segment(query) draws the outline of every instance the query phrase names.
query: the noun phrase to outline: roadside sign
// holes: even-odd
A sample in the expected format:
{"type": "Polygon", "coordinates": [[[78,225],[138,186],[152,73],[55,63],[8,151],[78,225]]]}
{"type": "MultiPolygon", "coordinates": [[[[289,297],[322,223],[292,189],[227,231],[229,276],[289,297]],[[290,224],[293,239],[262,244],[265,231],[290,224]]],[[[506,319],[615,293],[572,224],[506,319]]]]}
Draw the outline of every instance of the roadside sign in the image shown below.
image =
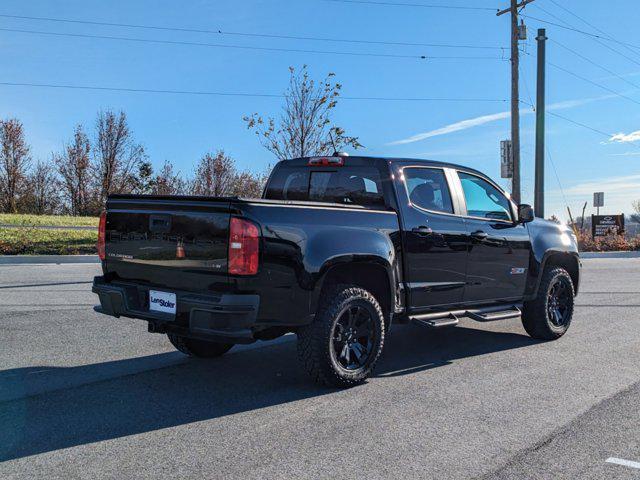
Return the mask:
{"type": "Polygon", "coordinates": [[[513,178],[513,163],[512,148],[512,144],[511,140],[504,140],[500,142],[501,166],[501,178],[513,178]]]}
{"type": "Polygon", "coordinates": [[[619,215],[592,215],[592,237],[598,237],[622,234],[624,231],[624,214],[619,215]]]}
{"type": "Polygon", "coordinates": [[[593,207],[603,207],[604,205],[604,192],[595,192],[594,195],[593,203],[593,207]]]}

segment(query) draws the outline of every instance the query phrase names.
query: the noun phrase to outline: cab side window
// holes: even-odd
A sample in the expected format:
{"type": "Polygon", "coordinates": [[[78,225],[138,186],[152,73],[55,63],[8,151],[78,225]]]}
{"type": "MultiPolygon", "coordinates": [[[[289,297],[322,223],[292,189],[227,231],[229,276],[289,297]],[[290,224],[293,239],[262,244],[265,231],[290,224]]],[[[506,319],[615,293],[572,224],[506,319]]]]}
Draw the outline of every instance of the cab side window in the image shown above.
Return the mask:
{"type": "Polygon", "coordinates": [[[411,203],[416,206],[427,210],[453,214],[454,212],[450,193],[446,178],[443,170],[438,168],[406,168],[403,170],[405,182],[411,203]]]}
{"type": "Polygon", "coordinates": [[[464,193],[467,209],[467,214],[473,217],[488,218],[486,219],[512,221],[510,203],[506,196],[490,183],[480,177],[462,172],[458,172],[464,193]]]}

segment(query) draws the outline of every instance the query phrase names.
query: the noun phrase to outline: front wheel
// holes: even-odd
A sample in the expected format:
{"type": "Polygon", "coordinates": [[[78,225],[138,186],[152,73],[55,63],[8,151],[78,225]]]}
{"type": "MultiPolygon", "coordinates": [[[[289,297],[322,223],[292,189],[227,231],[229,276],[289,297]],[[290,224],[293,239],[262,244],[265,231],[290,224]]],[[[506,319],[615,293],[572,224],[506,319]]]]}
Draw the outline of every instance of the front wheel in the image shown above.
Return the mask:
{"type": "Polygon", "coordinates": [[[525,329],[532,338],[543,340],[553,340],[562,336],[568,329],[572,319],[574,307],[574,287],[571,277],[565,269],[558,267],[553,267],[545,270],[535,299],[525,302],[522,314],[522,322],[525,329]]]}
{"type": "Polygon", "coordinates": [[[335,387],[346,388],[363,382],[372,372],[383,348],[385,328],[383,312],[376,298],[369,292],[356,286],[338,285],[322,295],[320,306],[313,323],[298,330],[298,355],[308,372],[316,382],[335,387]]]}
{"type": "Polygon", "coordinates": [[[172,334],[167,334],[169,340],[178,351],[190,356],[202,358],[212,358],[221,356],[232,348],[234,344],[211,342],[189,338],[172,334]]]}

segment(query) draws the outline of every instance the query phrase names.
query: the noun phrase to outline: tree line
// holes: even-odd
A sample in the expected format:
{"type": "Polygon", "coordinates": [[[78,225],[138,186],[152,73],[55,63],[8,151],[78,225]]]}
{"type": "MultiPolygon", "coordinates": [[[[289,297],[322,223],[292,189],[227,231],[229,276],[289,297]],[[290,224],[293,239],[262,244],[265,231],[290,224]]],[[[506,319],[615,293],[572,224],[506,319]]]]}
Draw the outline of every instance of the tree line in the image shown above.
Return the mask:
{"type": "MultiPolygon", "coordinates": [[[[176,171],[172,163],[166,160],[158,170],[154,169],[142,144],[136,141],[123,111],[106,110],[98,112],[93,131],[88,133],[83,125],[76,126],[70,141],[47,159],[34,161],[26,139],[23,124],[16,118],[0,119],[0,212],[12,213],[96,215],[103,209],[108,195],[115,193],[260,197],[269,172],[240,171],[235,161],[222,150],[206,153],[196,162],[192,172],[185,176],[176,171]]],[[[305,65],[298,71],[290,67],[289,84],[284,96],[284,103],[280,117],[264,117],[256,113],[242,118],[248,129],[254,131],[262,145],[279,160],[290,158],[329,154],[344,147],[362,148],[357,137],[348,136],[343,129],[332,123],[331,115],[337,105],[342,85],[335,81],[333,72],[319,82],[313,81],[305,65]]]]}
{"type": "Polygon", "coordinates": [[[135,141],[125,113],[106,110],[98,113],[92,139],[81,124],[76,127],[71,140],[46,160],[33,161],[22,122],[14,118],[0,120],[0,211],[7,213],[94,215],[101,211],[108,195],[116,193],[167,195],[261,196],[266,174],[238,170],[235,161],[222,150],[212,153],[205,153],[196,163],[191,177],[184,177],[166,160],[158,170],[154,169],[142,145],[135,141]]]}

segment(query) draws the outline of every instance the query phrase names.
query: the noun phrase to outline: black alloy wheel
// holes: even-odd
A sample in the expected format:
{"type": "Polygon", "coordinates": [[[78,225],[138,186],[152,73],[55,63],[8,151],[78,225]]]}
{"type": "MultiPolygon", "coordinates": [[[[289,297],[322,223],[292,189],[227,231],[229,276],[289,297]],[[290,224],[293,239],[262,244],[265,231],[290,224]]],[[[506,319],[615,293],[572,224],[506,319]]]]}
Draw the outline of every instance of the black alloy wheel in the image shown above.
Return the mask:
{"type": "Polygon", "coordinates": [[[313,321],[298,330],[298,355],[305,368],[315,381],[331,387],[348,388],[364,382],[371,374],[382,352],[385,338],[385,316],[377,299],[368,291],[356,285],[338,284],[327,287],[321,297],[316,315],[313,321]]]}
{"type": "Polygon", "coordinates": [[[571,284],[570,286],[564,277],[557,277],[550,287],[547,298],[547,315],[550,322],[557,327],[562,327],[566,325],[570,319],[572,310],[571,305],[573,295],[571,284]]]}
{"type": "Polygon", "coordinates": [[[365,307],[358,305],[350,305],[339,316],[335,324],[333,335],[333,346],[332,352],[336,361],[339,365],[347,370],[356,370],[363,367],[369,359],[373,350],[375,334],[374,322],[371,314],[365,307]]]}
{"type": "Polygon", "coordinates": [[[574,310],[574,301],[575,291],[571,276],[564,268],[554,266],[544,270],[535,298],[525,301],[522,312],[522,323],[527,333],[533,338],[541,340],[555,340],[565,334],[571,324],[574,310]]]}

